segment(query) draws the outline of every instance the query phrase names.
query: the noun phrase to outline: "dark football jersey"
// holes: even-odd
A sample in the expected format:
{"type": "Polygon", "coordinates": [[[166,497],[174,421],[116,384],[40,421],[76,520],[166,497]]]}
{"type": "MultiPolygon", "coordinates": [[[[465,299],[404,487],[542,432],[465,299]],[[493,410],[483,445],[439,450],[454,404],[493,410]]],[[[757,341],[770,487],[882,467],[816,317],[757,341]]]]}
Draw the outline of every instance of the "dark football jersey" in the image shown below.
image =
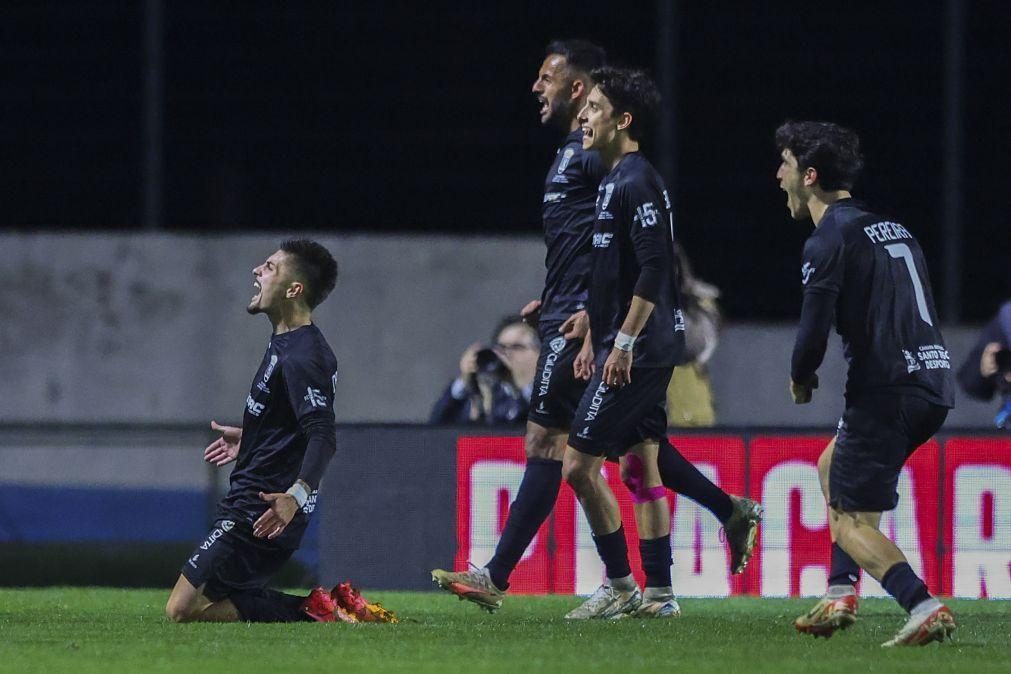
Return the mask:
{"type": "MultiPolygon", "coordinates": [[[[307,417],[320,416],[332,425],[334,421],[333,405],[337,374],[336,358],[319,329],[314,325],[307,325],[271,338],[246,400],[239,454],[230,478],[230,489],[219,505],[222,514],[255,522],[268,507],[259,497],[259,493],[283,493],[298,479],[307,445],[301,429],[307,417]]],[[[307,502],[275,542],[283,546],[297,547],[316,502],[315,490],[307,502]]]]}
{"type": "Polygon", "coordinates": [[[541,319],[550,322],[565,320],[573,313],[585,308],[590,270],[590,239],[594,219],[597,190],[605,171],[596,152],[585,152],[582,147],[583,132],[578,129],[568,135],[559,149],[546,177],[542,209],[542,219],[547,250],[545,263],[547,272],[542,298],[541,319]]]}
{"type": "Polygon", "coordinates": [[[685,326],[679,298],[678,271],[673,247],[674,223],[669,196],[662,179],[645,157],[637,152],[625,155],[614,169],[605,176],[599,188],[592,242],[593,248],[589,303],[591,334],[595,356],[602,363],[613,347],[614,340],[627,315],[634,294],[656,304],[634,347],[633,367],[668,367],[681,363],[684,350],[685,326]]]}
{"type": "Polygon", "coordinates": [[[949,356],[940,331],[925,260],[918,242],[904,226],[872,213],[852,198],[832,203],[804,246],[802,273],[804,298],[800,328],[794,350],[791,373],[794,381],[808,381],[822,361],[833,315],[849,366],[846,393],[848,399],[865,391],[880,390],[916,395],[940,406],[953,407],[954,391],[949,356]]]}

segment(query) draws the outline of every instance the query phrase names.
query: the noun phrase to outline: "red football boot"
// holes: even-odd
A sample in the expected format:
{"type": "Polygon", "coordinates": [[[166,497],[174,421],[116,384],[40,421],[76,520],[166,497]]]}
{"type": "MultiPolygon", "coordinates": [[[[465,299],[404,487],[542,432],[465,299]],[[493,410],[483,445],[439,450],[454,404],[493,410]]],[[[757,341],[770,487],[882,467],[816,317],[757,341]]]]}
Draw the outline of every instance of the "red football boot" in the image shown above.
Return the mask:
{"type": "Polygon", "coordinates": [[[302,603],[300,607],[303,612],[314,620],[320,622],[335,622],[335,611],[337,607],[330,594],[322,587],[318,587],[313,589],[302,603]]]}
{"type": "Polygon", "coordinates": [[[394,613],[384,608],[379,603],[370,603],[348,582],[343,582],[334,587],[330,595],[338,610],[342,610],[359,622],[382,622],[395,623],[399,621],[394,613]]]}

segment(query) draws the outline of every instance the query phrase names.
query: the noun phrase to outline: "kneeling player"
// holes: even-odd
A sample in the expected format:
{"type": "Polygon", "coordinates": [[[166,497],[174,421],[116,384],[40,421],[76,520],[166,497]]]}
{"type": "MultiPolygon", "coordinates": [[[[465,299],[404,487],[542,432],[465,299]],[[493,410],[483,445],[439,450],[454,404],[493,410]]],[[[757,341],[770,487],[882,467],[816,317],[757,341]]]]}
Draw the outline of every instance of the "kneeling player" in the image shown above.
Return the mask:
{"type": "Polygon", "coordinates": [[[856,133],[830,123],[800,122],[783,124],[775,133],[782,160],[777,175],[795,220],[812,219],[816,228],[805,244],[802,271],[804,294],[800,324],[792,358],[791,393],[796,404],[809,403],[834,318],[849,365],[845,409],[837,434],[819,460],[819,474],[830,513],[830,528],[833,542],[832,565],[827,596],[794,624],[799,631],[825,637],[856,622],[857,603],[854,586],[861,567],[876,579],[910,615],[908,622],[883,646],[920,645],[948,638],[956,627],[950,611],[932,596],[898,547],[878,530],[882,512],[896,508],[898,475],[908,457],[940,428],[953,404],[953,382],[934,307],[925,260],[919,244],[905,227],[882,218],[851,198],[849,191],[862,165],[856,133]]]}
{"type": "Polygon", "coordinates": [[[166,605],[166,613],[173,621],[246,621],[255,622],[334,621],[336,616],[353,621],[371,619],[374,613],[350,586],[337,586],[332,593],[317,587],[305,598],[266,589],[266,584],[297,549],[315,506],[317,486],[336,448],[333,402],[337,362],[321,331],[312,323],[311,312],[334,288],[338,266],[325,247],[308,240],[290,240],[253,271],[256,293],[246,309],[251,314],[266,313],[274,331],[246,400],[242,428],[211,425],[223,435],[205,449],[205,460],[220,466],[238,460],[231,475],[229,491],[219,504],[218,517],[208,535],[187,560],[166,605]]]}

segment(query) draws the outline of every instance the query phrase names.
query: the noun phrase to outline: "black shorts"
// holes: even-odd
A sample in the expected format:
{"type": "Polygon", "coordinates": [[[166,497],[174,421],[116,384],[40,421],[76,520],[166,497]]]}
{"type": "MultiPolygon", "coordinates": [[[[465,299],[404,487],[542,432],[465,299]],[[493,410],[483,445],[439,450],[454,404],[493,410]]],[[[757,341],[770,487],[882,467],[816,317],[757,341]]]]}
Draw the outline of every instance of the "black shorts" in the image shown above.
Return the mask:
{"type": "Polygon", "coordinates": [[[941,427],[948,413],[948,409],[914,396],[887,394],[867,394],[848,404],[840,421],[830,468],[829,480],[830,504],[833,508],[846,512],[882,512],[894,509],[898,502],[897,484],[900,472],[904,464],[916,449],[931,438],[941,427]]]}
{"type": "Polygon", "coordinates": [[[619,388],[609,387],[601,381],[603,368],[599,364],[581,399],[572,423],[568,444],[582,453],[611,458],[623,455],[631,447],[649,439],[660,440],[666,436],[667,418],[665,409],[666,393],[674,368],[631,368],[631,383],[619,388]]]}
{"type": "Polygon", "coordinates": [[[253,537],[251,525],[245,522],[231,519],[221,519],[216,522],[205,539],[193,552],[182,568],[182,574],[196,589],[204,586],[202,594],[212,601],[218,601],[232,595],[235,591],[262,589],[292,555],[295,549],[280,547],[270,541],[253,537]]]}
{"type": "Polygon", "coordinates": [[[569,429],[577,407],[588,382],[574,378],[573,364],[582,346],[583,339],[566,340],[558,331],[561,322],[541,323],[540,330],[541,348],[532,390],[528,420],[546,428],[569,429]]]}

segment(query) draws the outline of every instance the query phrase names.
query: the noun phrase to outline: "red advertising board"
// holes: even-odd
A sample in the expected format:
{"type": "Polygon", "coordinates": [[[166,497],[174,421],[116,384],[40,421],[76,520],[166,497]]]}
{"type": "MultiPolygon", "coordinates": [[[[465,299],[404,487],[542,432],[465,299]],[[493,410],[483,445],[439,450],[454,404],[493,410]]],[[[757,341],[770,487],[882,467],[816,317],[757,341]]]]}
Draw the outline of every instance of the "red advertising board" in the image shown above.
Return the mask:
{"type": "MultiPolygon", "coordinates": [[[[817,473],[817,460],[831,436],[759,436],[716,435],[673,437],[672,441],[686,457],[725,491],[755,497],[766,509],[756,552],[746,572],[739,577],[728,574],[728,556],[716,518],[689,499],[670,493],[674,589],[681,596],[723,596],[744,593],[772,596],[820,595],[824,590],[828,572],[830,542],[827,515],[817,473]]],[[[916,451],[899,476],[899,507],[883,516],[881,529],[905,551],[912,566],[935,592],[970,597],[1011,597],[1011,440],[958,438],[946,441],[943,449],[933,440],[916,451]]],[[[525,462],[521,438],[463,437],[457,443],[457,569],[466,569],[468,562],[481,566],[490,560],[522,478],[525,462]]],[[[555,510],[542,527],[511,577],[511,591],[522,593],[592,593],[604,574],[587,525],[572,491],[563,483],[555,510]]],[[[643,583],[632,505],[615,464],[605,464],[605,475],[619,502],[629,543],[630,563],[639,582],[643,583]]],[[[883,589],[867,576],[861,582],[862,595],[883,596],[883,589]]]]}
{"type": "Polygon", "coordinates": [[[954,438],[945,443],[943,527],[946,553],[943,558],[944,593],[959,597],[1011,598],[1011,440],[1000,438],[954,438]]]}

